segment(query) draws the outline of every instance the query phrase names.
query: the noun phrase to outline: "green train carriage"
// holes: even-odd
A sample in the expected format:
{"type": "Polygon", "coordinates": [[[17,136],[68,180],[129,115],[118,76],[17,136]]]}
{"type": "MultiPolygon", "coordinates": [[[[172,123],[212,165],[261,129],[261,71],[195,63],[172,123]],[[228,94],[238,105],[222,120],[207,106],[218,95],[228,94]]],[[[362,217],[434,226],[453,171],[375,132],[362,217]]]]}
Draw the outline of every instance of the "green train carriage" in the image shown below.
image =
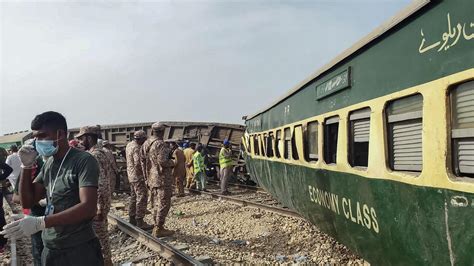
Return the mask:
{"type": "Polygon", "coordinates": [[[267,191],[370,262],[376,264],[413,265],[417,264],[470,265],[474,263],[474,134],[474,1],[467,0],[415,1],[398,15],[349,49],[266,109],[246,119],[247,130],[243,140],[248,170],[267,191]]]}

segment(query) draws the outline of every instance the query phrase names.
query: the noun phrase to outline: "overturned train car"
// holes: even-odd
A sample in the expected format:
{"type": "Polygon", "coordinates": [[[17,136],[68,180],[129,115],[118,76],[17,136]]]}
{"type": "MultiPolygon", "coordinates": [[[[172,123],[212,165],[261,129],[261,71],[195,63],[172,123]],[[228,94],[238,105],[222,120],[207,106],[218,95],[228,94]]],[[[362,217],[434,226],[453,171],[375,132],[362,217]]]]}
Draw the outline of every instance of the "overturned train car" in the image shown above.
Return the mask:
{"type": "MultiPolygon", "coordinates": [[[[204,145],[206,154],[207,175],[211,178],[218,178],[218,157],[220,149],[224,140],[227,139],[231,141],[233,154],[237,163],[234,169],[234,177],[242,182],[248,183],[252,183],[245,167],[245,163],[240,152],[241,141],[245,128],[243,125],[206,122],[187,122],[166,121],[160,122],[166,125],[164,137],[165,141],[170,140],[181,142],[185,141],[204,145]]],[[[141,123],[120,124],[110,125],[100,125],[103,140],[107,140],[114,148],[117,163],[121,169],[121,175],[126,177],[126,170],[125,147],[133,138],[133,133],[138,130],[144,130],[150,137],[152,132],[151,128],[152,122],[145,122],[141,123]]],[[[69,139],[72,139],[79,132],[79,128],[73,128],[69,130],[69,139]]]]}

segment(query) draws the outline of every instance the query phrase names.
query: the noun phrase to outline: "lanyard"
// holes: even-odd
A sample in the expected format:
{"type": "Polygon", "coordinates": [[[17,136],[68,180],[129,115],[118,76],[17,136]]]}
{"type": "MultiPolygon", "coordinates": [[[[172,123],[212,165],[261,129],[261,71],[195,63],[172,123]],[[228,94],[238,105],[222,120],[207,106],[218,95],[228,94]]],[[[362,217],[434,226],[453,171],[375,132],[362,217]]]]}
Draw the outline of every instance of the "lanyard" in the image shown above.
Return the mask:
{"type": "Polygon", "coordinates": [[[56,177],[51,188],[51,182],[52,181],[51,174],[51,170],[49,173],[49,180],[48,184],[49,190],[48,204],[49,202],[51,205],[52,200],[53,192],[55,188],[56,182],[58,179],[59,174],[63,164],[68,154],[71,149],[71,147],[70,146],[67,152],[63,158],[60,165],[56,175],[56,177]]]}

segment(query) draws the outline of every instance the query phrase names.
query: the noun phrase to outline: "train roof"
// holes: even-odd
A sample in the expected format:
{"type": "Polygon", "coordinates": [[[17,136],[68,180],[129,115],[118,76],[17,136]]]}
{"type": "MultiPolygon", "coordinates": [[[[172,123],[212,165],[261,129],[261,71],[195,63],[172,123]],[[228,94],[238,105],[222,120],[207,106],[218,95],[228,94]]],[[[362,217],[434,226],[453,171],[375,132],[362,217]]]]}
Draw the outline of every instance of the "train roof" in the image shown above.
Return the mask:
{"type": "Polygon", "coordinates": [[[245,118],[245,120],[249,120],[265,112],[299,91],[306,85],[312,81],[322,76],[342,61],[350,57],[373,42],[381,38],[383,34],[398,25],[398,24],[412,16],[412,15],[432,1],[433,0],[413,0],[410,4],[378,27],[353,45],[344,51],[328,63],[304,80],[299,83],[285,94],[272,103],[267,107],[256,113],[245,118]]]}
{"type": "Polygon", "coordinates": [[[162,123],[168,126],[201,126],[199,125],[206,126],[216,126],[229,128],[242,129],[242,131],[245,126],[244,125],[236,124],[219,123],[213,122],[190,122],[172,121],[159,121],[162,123]]]}
{"type": "Polygon", "coordinates": [[[32,132],[28,130],[24,131],[11,133],[6,134],[2,136],[0,136],[0,144],[3,143],[9,143],[18,142],[22,142],[25,137],[27,137],[32,134],[32,132]]]}
{"type": "MultiPolygon", "coordinates": [[[[244,125],[236,124],[232,124],[212,122],[196,122],[176,121],[159,121],[159,122],[164,124],[167,126],[210,126],[210,125],[229,128],[242,129],[242,131],[245,126],[244,125]]],[[[103,129],[119,128],[126,127],[146,127],[150,126],[155,122],[142,122],[138,123],[118,124],[99,125],[102,130],[103,129]]],[[[79,131],[80,127],[75,127],[77,128],[71,128],[67,131],[73,132],[76,131],[79,131]]]]}

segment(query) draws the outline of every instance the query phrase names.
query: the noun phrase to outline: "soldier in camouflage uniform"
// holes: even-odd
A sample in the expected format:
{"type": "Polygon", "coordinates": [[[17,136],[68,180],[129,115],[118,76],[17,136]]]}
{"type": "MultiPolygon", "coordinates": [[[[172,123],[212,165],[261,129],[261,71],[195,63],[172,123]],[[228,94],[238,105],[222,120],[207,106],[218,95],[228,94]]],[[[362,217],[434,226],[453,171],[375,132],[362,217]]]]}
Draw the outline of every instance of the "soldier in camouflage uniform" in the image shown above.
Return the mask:
{"type": "Polygon", "coordinates": [[[155,208],[158,208],[154,211],[155,219],[155,226],[152,233],[153,236],[158,237],[168,236],[174,233],[173,231],[167,230],[164,226],[166,217],[171,206],[172,188],[173,178],[172,173],[175,163],[171,158],[171,149],[169,145],[163,141],[163,138],[165,126],[158,123],[152,125],[153,134],[158,139],[152,143],[149,150],[148,157],[151,164],[150,171],[148,174],[148,183],[151,189],[151,194],[154,199],[153,201],[156,205],[155,208]]]}
{"type": "Polygon", "coordinates": [[[100,170],[99,180],[97,194],[98,194],[97,203],[97,213],[93,221],[93,228],[100,241],[105,265],[112,265],[111,252],[109,242],[109,238],[107,230],[108,223],[107,216],[110,209],[111,201],[110,184],[109,182],[110,178],[111,166],[106,154],[97,144],[97,140],[99,135],[97,126],[87,126],[81,128],[80,131],[76,137],[90,154],[92,154],[98,162],[100,170]]]}
{"type": "Polygon", "coordinates": [[[149,153],[150,148],[152,144],[158,140],[156,136],[154,135],[152,130],[152,136],[148,138],[147,139],[143,144],[141,147],[140,153],[140,157],[142,170],[146,185],[148,189],[149,197],[146,197],[151,201],[151,205],[153,209],[154,208],[154,204],[153,199],[151,196],[150,184],[148,183],[149,179],[149,174],[151,170],[151,165],[149,153]]]}
{"type": "Polygon", "coordinates": [[[109,159],[112,170],[110,176],[110,191],[112,194],[115,190],[117,177],[119,172],[118,169],[117,163],[116,162],[115,157],[110,148],[110,143],[106,140],[105,139],[102,143],[103,149],[106,154],[108,159],[109,159]]]}
{"type": "Polygon", "coordinates": [[[131,193],[129,209],[129,220],[131,224],[136,225],[142,229],[147,230],[151,229],[153,226],[143,221],[145,215],[147,204],[147,188],[143,174],[140,158],[140,150],[147,137],[145,132],[142,130],[134,132],[134,140],[127,144],[126,148],[127,170],[128,179],[130,184],[131,193]]]}

